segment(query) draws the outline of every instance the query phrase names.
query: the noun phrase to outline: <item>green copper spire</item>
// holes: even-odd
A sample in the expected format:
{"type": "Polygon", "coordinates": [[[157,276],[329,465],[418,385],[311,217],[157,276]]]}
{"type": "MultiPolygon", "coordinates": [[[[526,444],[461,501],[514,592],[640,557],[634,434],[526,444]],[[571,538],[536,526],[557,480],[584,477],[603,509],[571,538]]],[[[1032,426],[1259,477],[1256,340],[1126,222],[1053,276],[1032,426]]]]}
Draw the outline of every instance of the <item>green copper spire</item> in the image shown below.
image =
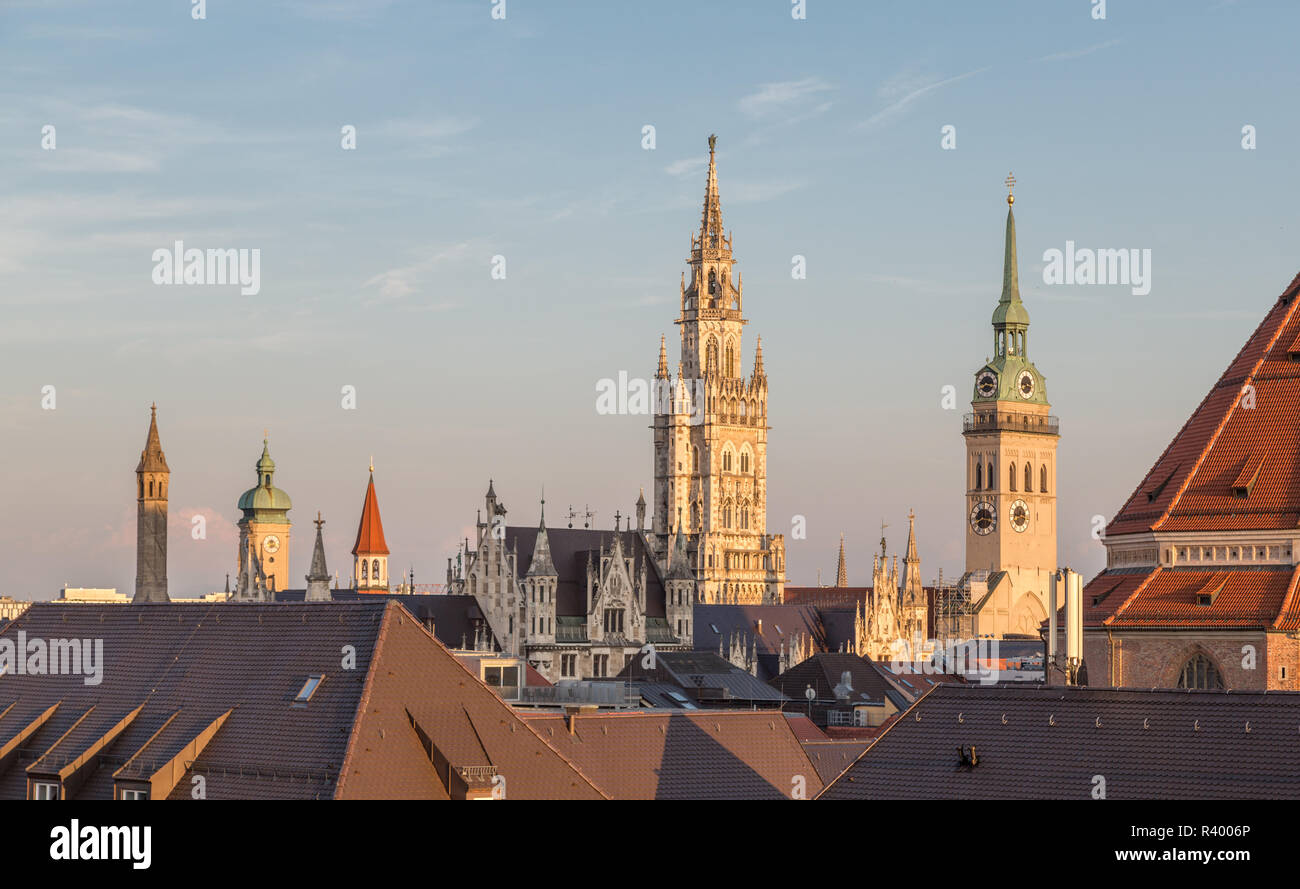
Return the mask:
{"type": "MultiPolygon", "coordinates": [[[[1009,193],[1007,200],[1008,208],[1006,227],[1004,259],[1004,276],[1001,296],[992,318],[992,322],[995,328],[1008,324],[1029,326],[1029,315],[1021,300],[1018,283],[1018,270],[1015,221],[1012,206],[1014,202],[1014,195],[1009,193]]],[[[1009,175],[1007,181],[1009,190],[1014,184],[1014,177],[1009,175]]]]}

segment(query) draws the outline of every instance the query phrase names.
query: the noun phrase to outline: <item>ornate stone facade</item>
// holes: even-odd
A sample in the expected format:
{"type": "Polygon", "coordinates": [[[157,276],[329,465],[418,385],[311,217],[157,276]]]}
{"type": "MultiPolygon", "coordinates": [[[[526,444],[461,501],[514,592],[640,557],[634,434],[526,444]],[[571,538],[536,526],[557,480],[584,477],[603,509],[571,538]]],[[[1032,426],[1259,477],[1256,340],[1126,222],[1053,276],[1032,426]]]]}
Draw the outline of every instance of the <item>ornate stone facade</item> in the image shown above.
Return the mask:
{"type": "Polygon", "coordinates": [[[675,376],[669,373],[666,344],[662,339],[655,382],[657,392],[654,428],[654,551],[665,563],[675,530],[684,526],[687,550],[701,603],[781,603],[783,596],[785,557],[783,536],[766,534],[767,381],[759,339],[751,376],[742,375],[743,281],[733,273],[732,239],[723,232],[716,170],[715,139],[711,136],[708,175],[700,231],[691,238],[690,281],[683,276],[680,288],[680,358],[675,376]]]}
{"type": "Polygon", "coordinates": [[[448,572],[448,591],[473,596],[504,653],[523,657],[550,682],[614,677],[649,643],[661,650],[690,650],[695,581],[684,558],[685,542],[680,531],[669,546],[666,569],[656,558],[646,530],[616,527],[614,531],[546,527],[543,501],[539,525],[532,527],[508,526],[506,509],[490,483],[477,523],[477,537],[472,549],[466,541],[463,568],[448,572]]]}

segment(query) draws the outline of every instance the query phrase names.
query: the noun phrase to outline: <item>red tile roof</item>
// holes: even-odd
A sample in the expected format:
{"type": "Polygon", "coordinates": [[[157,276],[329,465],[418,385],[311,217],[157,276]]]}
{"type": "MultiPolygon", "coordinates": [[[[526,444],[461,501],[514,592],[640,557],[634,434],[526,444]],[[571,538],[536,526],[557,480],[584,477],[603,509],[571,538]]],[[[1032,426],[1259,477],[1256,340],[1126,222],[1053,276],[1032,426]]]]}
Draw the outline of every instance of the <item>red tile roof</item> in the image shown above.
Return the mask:
{"type": "Polygon", "coordinates": [[[1150,571],[1100,574],[1087,585],[1084,592],[1085,625],[1114,627],[1259,627],[1287,631],[1300,629],[1300,566],[1262,566],[1227,570],[1158,567],[1150,571]],[[1209,597],[1209,604],[1201,604],[1203,594],[1209,597]]]}
{"type": "Polygon", "coordinates": [[[1300,279],[1297,275],[1107,528],[1107,536],[1155,530],[1180,531],[1290,529],[1300,524],[1300,438],[1295,431],[1300,425],[1300,364],[1290,352],[1300,336],[1300,279]]]}
{"type": "Polygon", "coordinates": [[[363,554],[370,555],[388,555],[389,551],[384,536],[373,480],[373,474],[371,474],[364,501],[355,545],[352,550],[353,555],[363,554]]]}

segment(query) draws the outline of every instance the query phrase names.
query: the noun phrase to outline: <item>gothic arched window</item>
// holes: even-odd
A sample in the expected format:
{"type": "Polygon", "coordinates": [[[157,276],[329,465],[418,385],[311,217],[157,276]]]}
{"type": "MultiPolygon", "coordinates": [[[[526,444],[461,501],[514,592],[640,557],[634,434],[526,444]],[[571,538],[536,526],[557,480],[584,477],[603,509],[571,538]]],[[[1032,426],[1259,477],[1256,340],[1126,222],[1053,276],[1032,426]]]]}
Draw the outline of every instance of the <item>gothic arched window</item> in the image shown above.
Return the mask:
{"type": "Polygon", "coordinates": [[[977,491],[983,488],[983,466],[982,461],[977,461],[975,469],[975,482],[974,487],[977,491]]]}
{"type": "Polygon", "coordinates": [[[717,372],[718,352],[718,347],[716,339],[710,338],[708,345],[706,347],[706,372],[712,374],[717,372]]]}
{"type": "Polygon", "coordinates": [[[750,456],[748,452],[742,452],[740,456],[740,471],[743,473],[748,473],[750,465],[750,456]]]}
{"type": "Polygon", "coordinates": [[[989,490],[993,490],[995,485],[995,480],[994,467],[991,460],[987,465],[987,473],[986,477],[987,481],[987,487],[989,490]]]}
{"type": "Polygon", "coordinates": [[[1017,467],[1012,463],[1009,467],[1009,489],[1013,492],[1017,491],[1017,467]]]}
{"type": "Polygon", "coordinates": [[[1183,667],[1178,680],[1177,687],[1182,688],[1205,689],[1217,689],[1222,690],[1224,686],[1221,674],[1210,659],[1204,655],[1198,654],[1189,659],[1183,667]]]}
{"type": "Polygon", "coordinates": [[[366,560],[362,559],[360,564],[361,572],[361,580],[364,581],[368,580],[368,564],[366,560]]]}
{"type": "Polygon", "coordinates": [[[729,340],[726,345],[725,354],[725,363],[724,367],[727,377],[736,377],[735,358],[735,351],[734,344],[729,340]]]}
{"type": "Polygon", "coordinates": [[[730,451],[724,451],[723,458],[723,471],[731,471],[732,465],[732,455],[730,451]]]}
{"type": "Polygon", "coordinates": [[[716,294],[717,288],[716,270],[709,270],[708,285],[708,291],[710,295],[716,294]]]}
{"type": "Polygon", "coordinates": [[[1026,462],[1024,465],[1024,492],[1032,492],[1032,469],[1030,463],[1026,462]]]}
{"type": "Polygon", "coordinates": [[[380,565],[378,560],[374,559],[372,562],[372,579],[376,581],[380,580],[380,565]]]}
{"type": "Polygon", "coordinates": [[[698,473],[700,468],[699,463],[699,453],[698,449],[692,449],[693,463],[693,471],[698,473]]]}
{"type": "Polygon", "coordinates": [[[1046,493],[1048,490],[1048,479],[1047,468],[1045,464],[1041,465],[1040,478],[1040,493],[1046,493]]]}

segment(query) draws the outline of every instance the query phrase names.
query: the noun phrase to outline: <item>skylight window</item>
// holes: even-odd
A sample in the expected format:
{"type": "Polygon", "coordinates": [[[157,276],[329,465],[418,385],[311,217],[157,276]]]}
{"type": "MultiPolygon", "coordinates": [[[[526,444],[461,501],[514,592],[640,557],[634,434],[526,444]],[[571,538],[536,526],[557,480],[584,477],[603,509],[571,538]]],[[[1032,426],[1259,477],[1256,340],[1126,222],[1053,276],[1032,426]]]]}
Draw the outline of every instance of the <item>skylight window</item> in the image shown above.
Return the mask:
{"type": "Polygon", "coordinates": [[[323,675],[312,675],[307,678],[294,700],[294,705],[305,705],[311,698],[323,681],[323,675]]]}
{"type": "Polygon", "coordinates": [[[716,625],[716,624],[711,623],[710,626],[713,632],[720,635],[720,632],[716,625]]]}

